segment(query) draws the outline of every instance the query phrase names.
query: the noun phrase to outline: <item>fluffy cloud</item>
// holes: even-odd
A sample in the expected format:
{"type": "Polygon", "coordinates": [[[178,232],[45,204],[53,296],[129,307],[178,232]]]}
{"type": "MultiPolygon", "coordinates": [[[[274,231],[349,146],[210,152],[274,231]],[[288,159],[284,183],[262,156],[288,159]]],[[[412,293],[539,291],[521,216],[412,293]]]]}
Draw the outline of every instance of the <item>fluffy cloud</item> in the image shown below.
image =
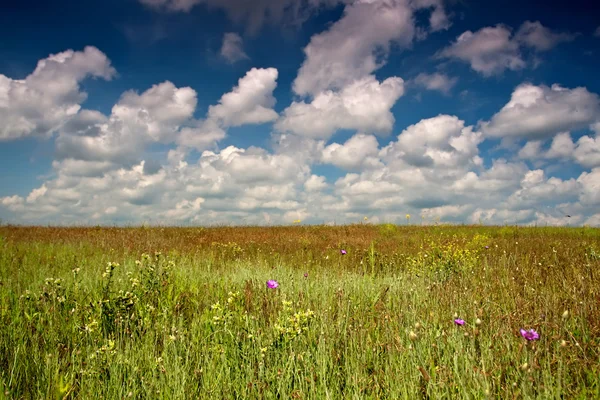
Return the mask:
{"type": "Polygon", "coordinates": [[[57,54],[53,54],[39,61],[35,70],[23,80],[13,80],[0,73],[0,140],[8,140],[31,136],[49,136],[57,130],[80,110],[80,104],[85,101],[87,94],[80,90],[80,82],[89,77],[99,78],[110,80],[115,76],[116,72],[107,56],[95,47],[88,46],[82,51],[68,50],[57,54]]]}
{"type": "Polygon", "coordinates": [[[457,84],[458,78],[454,77],[450,77],[445,74],[439,73],[428,74],[424,73],[421,73],[414,78],[414,83],[425,88],[429,90],[436,90],[441,92],[444,94],[449,95],[452,88],[457,84]]]}
{"type": "Polygon", "coordinates": [[[516,70],[524,68],[526,64],[519,51],[519,44],[511,39],[511,31],[507,26],[499,24],[494,27],[489,27],[483,28],[476,32],[467,31],[460,35],[452,45],[439,52],[437,56],[440,58],[454,58],[469,63],[472,69],[486,76],[502,73],[506,69],[516,70]]]}
{"type": "Polygon", "coordinates": [[[304,183],[304,187],[307,192],[316,192],[325,189],[327,186],[326,179],[324,176],[320,176],[312,174],[304,183]]]}
{"type": "Polygon", "coordinates": [[[239,80],[238,85],[230,92],[223,95],[219,101],[219,104],[209,108],[208,115],[209,118],[220,122],[226,126],[239,126],[245,124],[258,124],[272,121],[278,118],[278,114],[272,109],[276,101],[272,94],[277,84],[278,71],[274,68],[260,69],[256,68],[252,68],[244,77],[239,80]]]}
{"type": "Polygon", "coordinates": [[[220,51],[220,55],[227,60],[231,64],[245,59],[249,59],[248,55],[244,52],[243,47],[243,41],[240,35],[236,33],[229,32],[224,34],[222,46],[220,51]]]}
{"type": "Polygon", "coordinates": [[[543,85],[538,86],[528,83],[519,86],[513,91],[510,101],[489,121],[481,123],[481,130],[486,136],[494,138],[528,138],[533,139],[550,137],[561,131],[571,131],[584,128],[595,122],[600,114],[600,99],[598,95],[590,92],[585,87],[578,87],[573,89],[565,88],[555,84],[550,87],[543,85]]]}
{"type": "Polygon", "coordinates": [[[545,27],[538,21],[533,22],[531,21],[526,21],[520,27],[515,36],[515,40],[525,46],[533,48],[537,51],[548,51],[560,43],[575,40],[576,35],[568,33],[556,33],[545,27]]]}
{"type": "Polygon", "coordinates": [[[416,167],[438,166],[448,168],[462,167],[472,162],[479,163],[477,156],[479,143],[483,140],[481,133],[473,131],[473,127],[465,127],[465,123],[454,116],[440,115],[433,118],[422,120],[418,123],[407,127],[398,137],[397,142],[392,143],[382,150],[382,156],[386,159],[402,158],[405,162],[416,167]]]}
{"type": "Polygon", "coordinates": [[[209,119],[204,121],[196,121],[193,126],[188,126],[181,128],[178,136],[176,140],[177,144],[185,148],[193,148],[200,151],[211,148],[218,142],[226,137],[226,132],[214,121],[209,119]]]}
{"type": "Polygon", "coordinates": [[[380,83],[371,75],[347,85],[340,91],[327,90],[319,94],[309,103],[302,101],[293,103],[285,109],[281,118],[274,124],[277,130],[283,132],[289,132],[313,138],[329,138],[337,129],[351,129],[365,132],[386,133],[392,129],[394,122],[394,118],[390,110],[399,97],[404,94],[404,83],[402,79],[397,77],[389,78],[380,83]]]}
{"type": "Polygon", "coordinates": [[[561,42],[566,42],[574,39],[575,35],[567,33],[555,33],[538,22],[525,21],[513,37],[511,27],[501,24],[491,27],[485,27],[475,32],[467,31],[458,36],[455,42],[435,55],[439,58],[452,58],[469,63],[472,69],[486,76],[498,75],[507,70],[519,70],[524,68],[528,65],[522,53],[523,48],[532,48],[539,52],[549,50],[561,42]]]}
{"type": "Polygon", "coordinates": [[[106,117],[97,112],[85,111],[77,115],[61,132],[56,141],[56,152],[58,159],[72,159],[96,162],[109,161],[120,164],[135,162],[140,154],[132,149],[143,149],[146,144],[156,142],[169,143],[175,141],[181,124],[189,120],[194,113],[197,102],[196,92],[189,87],[179,88],[169,81],[153,86],[142,94],[132,91],[125,92],[119,101],[113,108],[110,116],[106,117]]]}
{"type": "Polygon", "coordinates": [[[577,163],[587,168],[593,168],[600,167],[600,137],[598,134],[594,137],[585,135],[580,138],[577,143],[577,146],[574,151],[573,155],[577,163]]]}
{"type": "Polygon", "coordinates": [[[293,85],[294,92],[301,95],[316,95],[330,89],[340,89],[371,74],[385,63],[385,58],[392,43],[402,47],[410,46],[415,36],[415,28],[413,20],[413,7],[428,7],[432,2],[421,1],[413,4],[402,0],[385,0],[383,1],[358,1],[345,7],[343,16],[326,31],[313,36],[304,50],[306,58],[293,85]]]}
{"type": "Polygon", "coordinates": [[[340,168],[349,170],[367,168],[375,168],[382,165],[378,158],[379,146],[377,139],[373,135],[356,134],[342,145],[336,143],[332,143],[323,149],[322,158],[322,162],[332,164],[340,168]]]}
{"type": "Polygon", "coordinates": [[[549,150],[544,150],[544,141],[539,140],[533,141],[528,141],[518,153],[519,158],[538,161],[552,159],[559,159],[563,161],[573,161],[586,168],[594,168],[600,166],[600,140],[597,136],[593,137],[588,135],[581,136],[575,144],[568,132],[562,132],[553,137],[549,150]]]}

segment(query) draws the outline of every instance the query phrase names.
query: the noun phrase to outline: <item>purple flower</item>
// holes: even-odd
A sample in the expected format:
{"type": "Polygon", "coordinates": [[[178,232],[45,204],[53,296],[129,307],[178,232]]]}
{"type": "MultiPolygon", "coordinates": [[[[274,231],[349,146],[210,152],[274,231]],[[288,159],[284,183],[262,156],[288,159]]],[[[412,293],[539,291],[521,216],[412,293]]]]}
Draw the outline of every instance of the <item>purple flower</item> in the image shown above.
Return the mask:
{"type": "Polygon", "coordinates": [[[340,250],[341,255],[346,255],[347,253],[347,251],[343,249],[340,250]]]}
{"type": "Polygon", "coordinates": [[[465,321],[461,319],[458,318],[454,320],[454,322],[456,325],[460,325],[461,326],[465,324],[465,321]]]}
{"type": "Polygon", "coordinates": [[[268,289],[274,289],[278,287],[279,285],[277,281],[273,280],[268,280],[266,284],[268,289]]]}
{"type": "Polygon", "coordinates": [[[524,338],[528,341],[538,340],[539,338],[539,334],[533,329],[526,330],[524,329],[520,329],[520,333],[523,338],[524,338]]]}
{"type": "Polygon", "coordinates": [[[486,244],[485,249],[489,249],[489,245],[488,247],[486,244]]]}
{"type": "Polygon", "coordinates": [[[308,278],[308,273],[304,273],[304,278],[308,278]]]}

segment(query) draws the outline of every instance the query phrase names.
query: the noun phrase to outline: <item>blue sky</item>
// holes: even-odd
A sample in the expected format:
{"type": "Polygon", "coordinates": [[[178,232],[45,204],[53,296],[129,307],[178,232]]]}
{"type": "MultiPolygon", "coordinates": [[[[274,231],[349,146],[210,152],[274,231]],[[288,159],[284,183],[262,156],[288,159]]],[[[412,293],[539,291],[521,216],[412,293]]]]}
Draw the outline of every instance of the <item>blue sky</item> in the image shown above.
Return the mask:
{"type": "Polygon", "coordinates": [[[431,222],[600,226],[600,79],[596,78],[600,57],[600,5],[582,0],[568,2],[405,0],[265,0],[257,4],[238,0],[119,0],[79,2],[62,0],[53,2],[33,1],[3,6],[0,21],[0,101],[0,217],[3,221],[31,224],[236,224],[338,223],[363,221],[404,222],[407,213],[420,223],[431,222]]]}

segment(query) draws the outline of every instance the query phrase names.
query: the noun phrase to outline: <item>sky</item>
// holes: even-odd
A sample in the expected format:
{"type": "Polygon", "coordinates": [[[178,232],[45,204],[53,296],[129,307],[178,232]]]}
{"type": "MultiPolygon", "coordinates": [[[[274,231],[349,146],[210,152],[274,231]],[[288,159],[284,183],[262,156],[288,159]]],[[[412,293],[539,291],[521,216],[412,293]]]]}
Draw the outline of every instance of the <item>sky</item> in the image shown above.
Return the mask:
{"type": "Polygon", "coordinates": [[[154,0],[56,1],[31,0],[0,5],[0,212],[3,223],[69,225],[246,225],[378,223],[429,223],[600,226],[600,4],[593,0],[550,1],[406,0],[154,0]]]}

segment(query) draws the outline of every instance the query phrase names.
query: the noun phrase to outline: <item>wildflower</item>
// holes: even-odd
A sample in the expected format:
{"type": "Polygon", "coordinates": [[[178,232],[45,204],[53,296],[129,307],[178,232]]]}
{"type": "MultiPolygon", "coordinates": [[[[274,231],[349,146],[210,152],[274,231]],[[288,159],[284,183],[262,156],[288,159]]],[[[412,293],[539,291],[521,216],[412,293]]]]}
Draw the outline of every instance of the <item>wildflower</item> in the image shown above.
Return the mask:
{"type": "Polygon", "coordinates": [[[347,253],[347,251],[343,249],[340,250],[341,255],[346,255],[347,253]]]}
{"type": "Polygon", "coordinates": [[[278,287],[279,285],[277,281],[273,280],[268,280],[266,284],[267,284],[267,288],[274,289],[278,287]]]}
{"type": "Polygon", "coordinates": [[[562,315],[563,320],[564,319],[568,318],[569,314],[569,311],[567,310],[565,310],[562,315]]]}
{"type": "Polygon", "coordinates": [[[477,318],[475,322],[476,327],[477,326],[480,326],[482,323],[481,319],[477,318]]]}
{"type": "Polygon", "coordinates": [[[539,338],[539,334],[533,329],[528,330],[522,329],[520,329],[520,333],[522,337],[526,339],[528,341],[538,340],[539,338]]]}
{"type": "Polygon", "coordinates": [[[304,278],[308,278],[308,273],[304,273],[304,278]]]}
{"type": "Polygon", "coordinates": [[[460,325],[461,326],[465,324],[465,321],[463,319],[457,318],[454,321],[454,322],[456,325],[460,325]]]}
{"type": "Polygon", "coordinates": [[[486,244],[485,249],[489,249],[489,245],[488,247],[486,244]]]}

